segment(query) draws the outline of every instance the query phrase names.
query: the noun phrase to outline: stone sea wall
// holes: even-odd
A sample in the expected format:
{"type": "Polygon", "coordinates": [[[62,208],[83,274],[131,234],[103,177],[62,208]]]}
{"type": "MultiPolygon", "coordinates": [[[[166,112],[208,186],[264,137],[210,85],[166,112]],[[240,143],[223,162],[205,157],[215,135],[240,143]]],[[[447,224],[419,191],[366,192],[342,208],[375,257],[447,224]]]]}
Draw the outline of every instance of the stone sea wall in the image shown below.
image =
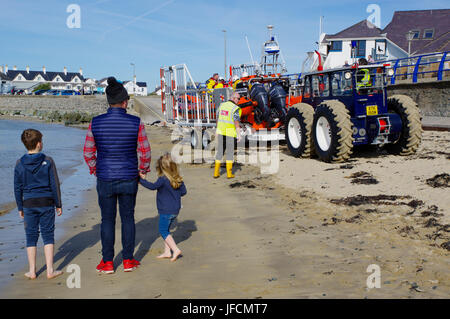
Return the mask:
{"type": "Polygon", "coordinates": [[[93,116],[103,113],[107,110],[108,106],[105,96],[0,96],[0,115],[23,117],[32,117],[37,119],[55,122],[62,122],[69,125],[74,124],[89,123],[93,116]]]}
{"type": "Polygon", "coordinates": [[[388,96],[396,94],[401,94],[409,96],[417,103],[423,115],[427,116],[450,117],[450,81],[442,81],[440,82],[399,84],[393,85],[388,87],[388,96]]]}

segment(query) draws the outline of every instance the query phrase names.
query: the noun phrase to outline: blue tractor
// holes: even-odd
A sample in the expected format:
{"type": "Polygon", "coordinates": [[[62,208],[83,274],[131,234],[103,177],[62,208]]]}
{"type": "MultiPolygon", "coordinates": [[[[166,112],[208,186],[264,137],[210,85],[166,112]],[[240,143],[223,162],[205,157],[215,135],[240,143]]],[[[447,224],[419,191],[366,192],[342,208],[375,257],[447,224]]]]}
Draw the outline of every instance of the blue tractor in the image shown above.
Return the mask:
{"type": "Polygon", "coordinates": [[[302,102],[290,107],[287,114],[285,124],[285,136],[289,150],[295,157],[310,157],[315,154],[322,160],[326,162],[342,162],[348,160],[352,153],[354,146],[363,145],[384,145],[389,152],[400,155],[409,155],[416,152],[421,142],[422,133],[421,118],[418,106],[410,97],[403,95],[388,96],[386,88],[387,73],[392,72],[383,65],[355,65],[350,67],[313,72],[302,75],[298,85],[302,98],[302,102]]]}

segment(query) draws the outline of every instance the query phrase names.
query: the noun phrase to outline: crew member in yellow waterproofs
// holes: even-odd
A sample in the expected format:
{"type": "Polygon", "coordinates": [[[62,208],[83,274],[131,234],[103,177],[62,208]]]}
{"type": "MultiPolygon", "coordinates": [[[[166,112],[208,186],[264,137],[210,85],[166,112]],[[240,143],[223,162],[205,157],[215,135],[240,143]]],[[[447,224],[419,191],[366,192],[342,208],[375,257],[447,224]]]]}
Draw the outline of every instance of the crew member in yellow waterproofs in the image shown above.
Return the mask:
{"type": "Polygon", "coordinates": [[[218,84],[219,80],[219,75],[218,73],[214,73],[213,76],[206,81],[206,86],[208,90],[208,92],[212,92],[215,86],[218,84]]]}
{"type": "Polygon", "coordinates": [[[217,112],[217,119],[216,140],[217,138],[214,178],[218,178],[220,175],[220,168],[222,159],[226,154],[226,164],[227,178],[234,178],[232,171],[234,156],[235,141],[240,142],[240,118],[242,113],[241,108],[237,105],[239,101],[240,97],[239,93],[233,92],[229,101],[221,103],[217,112]]]}

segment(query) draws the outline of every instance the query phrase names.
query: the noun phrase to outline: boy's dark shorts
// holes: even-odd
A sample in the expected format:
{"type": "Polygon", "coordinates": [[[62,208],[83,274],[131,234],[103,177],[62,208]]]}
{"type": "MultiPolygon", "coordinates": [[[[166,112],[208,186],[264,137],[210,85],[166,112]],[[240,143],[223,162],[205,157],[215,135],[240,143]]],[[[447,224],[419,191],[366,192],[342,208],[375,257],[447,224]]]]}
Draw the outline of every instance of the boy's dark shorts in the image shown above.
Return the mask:
{"type": "Polygon", "coordinates": [[[43,239],[44,245],[54,244],[55,215],[55,207],[54,206],[50,207],[43,207],[23,208],[24,218],[24,225],[26,236],[26,247],[36,247],[39,236],[39,233],[41,233],[43,239]]]}

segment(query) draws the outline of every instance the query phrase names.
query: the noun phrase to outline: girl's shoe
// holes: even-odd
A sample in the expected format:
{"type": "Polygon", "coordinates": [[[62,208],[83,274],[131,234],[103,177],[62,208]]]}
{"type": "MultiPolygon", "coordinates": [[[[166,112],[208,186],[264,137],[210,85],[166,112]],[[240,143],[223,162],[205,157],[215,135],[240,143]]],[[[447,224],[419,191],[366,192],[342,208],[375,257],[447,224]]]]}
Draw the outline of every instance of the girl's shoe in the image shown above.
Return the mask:
{"type": "Polygon", "coordinates": [[[140,262],[134,259],[126,259],[128,260],[123,260],[123,267],[125,272],[130,272],[134,270],[139,266],[140,266],[140,262]]]}
{"type": "Polygon", "coordinates": [[[112,260],[105,263],[102,258],[101,263],[97,266],[96,270],[101,273],[110,274],[114,273],[114,268],[112,260]]]}

